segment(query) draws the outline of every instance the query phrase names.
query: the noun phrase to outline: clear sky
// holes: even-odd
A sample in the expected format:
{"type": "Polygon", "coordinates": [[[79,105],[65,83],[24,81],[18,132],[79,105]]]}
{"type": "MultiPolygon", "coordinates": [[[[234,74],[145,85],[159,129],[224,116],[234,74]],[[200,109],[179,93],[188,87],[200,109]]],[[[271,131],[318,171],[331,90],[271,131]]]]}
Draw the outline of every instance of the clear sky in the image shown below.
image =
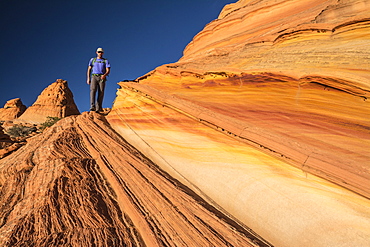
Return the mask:
{"type": "Polygon", "coordinates": [[[68,84],[74,95],[75,102],[81,112],[89,110],[89,87],[86,83],[86,72],[89,59],[95,56],[95,52],[98,47],[102,47],[105,51],[104,57],[111,61],[111,74],[108,79],[103,107],[111,107],[118,87],[117,82],[135,79],[163,64],[175,62],[182,56],[182,51],[195,35],[203,29],[206,24],[217,18],[219,13],[226,4],[236,2],[236,0],[106,0],[102,1],[60,0],[0,0],[1,13],[0,18],[0,44],[2,56],[0,63],[0,109],[9,100],[15,98],[21,98],[22,102],[28,107],[34,103],[41,91],[57,79],[67,80],[68,84]]]}

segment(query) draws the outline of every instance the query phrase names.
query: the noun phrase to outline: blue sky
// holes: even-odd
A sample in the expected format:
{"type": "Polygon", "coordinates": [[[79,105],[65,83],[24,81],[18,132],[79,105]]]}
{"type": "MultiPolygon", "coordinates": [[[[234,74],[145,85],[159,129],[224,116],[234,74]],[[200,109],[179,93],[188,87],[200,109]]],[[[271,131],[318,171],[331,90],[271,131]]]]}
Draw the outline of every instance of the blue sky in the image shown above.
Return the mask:
{"type": "Polygon", "coordinates": [[[89,87],[86,83],[86,72],[89,59],[95,56],[95,49],[102,46],[105,51],[105,56],[110,62],[113,69],[107,83],[103,107],[111,107],[118,87],[117,82],[135,79],[163,64],[175,62],[182,56],[182,51],[195,35],[203,29],[206,24],[217,18],[224,5],[237,1],[223,0],[113,0],[98,1],[94,0],[84,1],[52,0],[48,1],[32,0],[1,0],[0,5],[2,12],[0,16],[0,25],[2,57],[0,67],[0,109],[8,100],[19,97],[28,108],[33,104],[42,90],[57,79],[67,80],[68,84],[74,95],[75,102],[81,112],[89,110],[89,87]]]}

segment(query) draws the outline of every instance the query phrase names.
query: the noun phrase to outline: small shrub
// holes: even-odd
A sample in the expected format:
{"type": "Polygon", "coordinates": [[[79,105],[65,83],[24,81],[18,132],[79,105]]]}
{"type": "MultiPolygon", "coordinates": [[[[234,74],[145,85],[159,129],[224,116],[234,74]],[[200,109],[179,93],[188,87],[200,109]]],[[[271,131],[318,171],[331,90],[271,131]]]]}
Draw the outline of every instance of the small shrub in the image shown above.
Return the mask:
{"type": "Polygon", "coordinates": [[[17,124],[9,128],[6,132],[10,137],[25,137],[29,136],[32,132],[36,132],[37,130],[37,128],[36,127],[32,127],[24,126],[20,124],[17,124]]]}
{"type": "Polygon", "coordinates": [[[40,129],[43,130],[46,128],[50,127],[60,120],[62,118],[56,117],[52,117],[48,116],[46,121],[43,123],[41,125],[40,129]]]}

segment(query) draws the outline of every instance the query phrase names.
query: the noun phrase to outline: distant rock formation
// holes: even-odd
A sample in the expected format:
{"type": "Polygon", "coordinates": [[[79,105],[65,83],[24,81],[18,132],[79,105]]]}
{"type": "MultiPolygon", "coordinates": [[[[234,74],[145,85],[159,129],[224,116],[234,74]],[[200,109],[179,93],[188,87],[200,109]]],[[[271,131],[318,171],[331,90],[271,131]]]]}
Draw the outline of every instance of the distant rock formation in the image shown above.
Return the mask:
{"type": "Polygon", "coordinates": [[[35,103],[24,112],[19,119],[24,121],[31,122],[40,123],[46,121],[47,117],[57,117],[61,118],[72,115],[76,115],[80,114],[80,113],[74,101],[72,93],[68,86],[67,81],[59,79],[53,83],[46,88],[42,92],[38,97],[35,103]]]}
{"type": "Polygon", "coordinates": [[[0,108],[0,121],[6,121],[15,119],[22,115],[25,111],[27,107],[24,105],[23,104],[20,98],[16,98],[6,102],[6,103],[4,106],[4,108],[0,108]]]}

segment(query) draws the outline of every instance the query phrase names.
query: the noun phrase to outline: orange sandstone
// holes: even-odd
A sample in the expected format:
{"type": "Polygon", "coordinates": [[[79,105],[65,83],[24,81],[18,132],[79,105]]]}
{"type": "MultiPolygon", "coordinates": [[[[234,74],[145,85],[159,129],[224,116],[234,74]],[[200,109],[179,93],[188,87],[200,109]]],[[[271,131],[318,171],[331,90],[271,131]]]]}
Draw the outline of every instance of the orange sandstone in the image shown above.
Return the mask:
{"type": "Polygon", "coordinates": [[[171,177],[113,131],[102,116],[96,113],[85,113],[79,116],[71,116],[59,121],[43,133],[28,140],[27,144],[16,152],[0,160],[0,240],[1,246],[111,246],[255,246],[271,246],[251,231],[232,220],[213,206],[207,203],[188,188],[171,177]]]}
{"type": "MultiPolygon", "coordinates": [[[[151,90],[138,92],[138,87],[128,87],[127,83],[122,83],[113,108],[108,117],[108,121],[116,131],[168,173],[191,188],[204,198],[240,221],[276,246],[337,246],[344,245],[365,246],[369,244],[370,230],[367,226],[370,224],[370,201],[364,197],[310,174],[311,170],[305,166],[294,168],[287,159],[271,149],[259,148],[259,142],[265,138],[278,142],[281,138],[290,139],[272,131],[273,136],[266,135],[264,126],[255,125],[243,126],[238,123],[244,124],[236,118],[232,119],[212,109],[215,103],[208,103],[207,109],[191,102],[187,99],[180,99],[175,96],[151,90]],[[229,127],[239,128],[240,132],[253,132],[256,142],[250,143],[239,137],[234,136],[229,127]],[[218,121],[224,123],[226,127],[213,124],[218,121]],[[200,112],[195,117],[193,112],[200,112]],[[180,108],[181,104],[187,107],[180,108]]],[[[298,138],[289,144],[303,148],[307,146],[304,142],[301,145],[298,138]]],[[[291,133],[296,130],[289,125],[291,133]]],[[[203,98],[211,98],[204,93],[203,98]]],[[[221,97],[214,97],[215,102],[221,97]]],[[[272,118],[273,112],[267,114],[272,118]]]]}
{"type": "Polygon", "coordinates": [[[72,93],[68,86],[67,81],[60,79],[53,83],[43,90],[39,96],[34,104],[25,111],[19,119],[23,121],[30,122],[41,123],[46,121],[48,117],[57,117],[61,118],[72,115],[76,115],[80,114],[80,113],[74,101],[72,93]]]}
{"type": "Polygon", "coordinates": [[[183,57],[176,63],[161,66],[132,82],[121,82],[114,105],[107,119],[115,130],[167,172],[192,188],[209,201],[217,205],[277,246],[370,246],[369,218],[370,178],[370,113],[369,109],[370,77],[370,21],[370,0],[294,0],[254,1],[242,0],[225,7],[218,19],[207,25],[186,48],[183,57]]]}
{"type": "Polygon", "coordinates": [[[226,6],[219,18],[206,26],[185,49],[183,58],[176,65],[183,69],[199,69],[204,71],[225,70],[234,70],[246,72],[271,72],[293,76],[298,78],[310,75],[339,78],[351,81],[353,88],[359,87],[369,91],[370,67],[369,56],[370,51],[369,0],[348,0],[344,1],[330,0],[279,0],[273,1],[263,0],[261,1],[240,1],[234,5],[226,6]]]}
{"type": "MultiPolygon", "coordinates": [[[[106,120],[101,114],[89,113],[65,118],[41,134],[28,139],[27,144],[0,160],[0,243],[4,246],[269,246],[370,246],[370,187],[369,58],[369,0],[241,0],[225,7],[217,20],[207,25],[186,48],[179,62],[159,67],[133,82],[121,82],[114,105],[106,120]]],[[[21,117],[20,121],[43,122],[47,116],[61,117],[79,114],[65,80],[58,80],[41,93],[36,102],[21,117]]]]}
{"type": "Polygon", "coordinates": [[[126,83],[126,85],[165,102],[173,97],[177,99],[175,105],[178,109],[194,117],[223,129],[228,133],[272,151],[271,153],[285,158],[289,163],[339,184],[370,198],[370,110],[368,98],[370,91],[370,27],[369,0],[334,1],[330,0],[304,1],[284,1],[242,1],[226,6],[218,19],[207,25],[186,48],[179,62],[159,67],[138,79],[139,84],[126,83]]]}
{"type": "Polygon", "coordinates": [[[3,108],[0,108],[0,121],[4,121],[13,120],[17,118],[21,115],[23,114],[27,107],[24,105],[23,104],[20,98],[15,98],[17,99],[14,99],[7,101],[3,108]]]}

